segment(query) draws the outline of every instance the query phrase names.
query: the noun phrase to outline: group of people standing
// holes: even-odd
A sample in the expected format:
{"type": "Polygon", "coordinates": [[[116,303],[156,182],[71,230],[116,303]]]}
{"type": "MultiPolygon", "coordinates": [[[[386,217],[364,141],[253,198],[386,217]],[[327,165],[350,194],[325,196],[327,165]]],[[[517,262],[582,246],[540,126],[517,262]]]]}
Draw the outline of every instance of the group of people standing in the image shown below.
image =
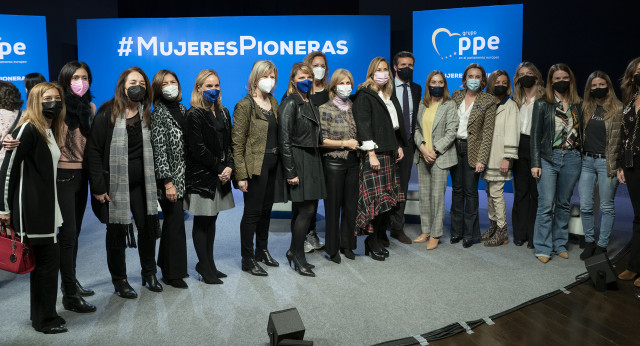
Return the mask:
{"type": "Polygon", "coordinates": [[[292,201],[291,244],[284,257],[300,276],[316,276],[304,253],[324,247],[328,259],[339,264],[343,256],[355,260],[356,235],[366,235],[364,254],[382,262],[389,256],[387,231],[402,243],[413,242],[404,232],[404,208],[412,165],[417,164],[422,234],[413,241],[426,244],[427,251],[436,249],[443,235],[447,176],[452,179],[451,244],[461,242],[465,249],[483,240],[485,247],[508,244],[504,183],[514,177],[513,243],[535,249],[536,258],[546,264],[553,254],[566,259],[570,202],[575,184],[579,181],[582,219],[587,243],[581,259],[606,251],[615,215],[613,200],[618,183],[628,183],[634,212],[632,259],[620,279],[634,280],[640,272],[640,205],[637,174],[639,146],[637,113],[640,106],[640,57],[630,62],[622,81],[622,103],[617,99],[609,76],[599,70],[590,75],[581,100],[573,73],[566,64],[553,64],[545,80],[532,62],[520,63],[512,80],[506,71],[496,70],[488,76],[481,64],[470,64],[462,75],[462,89],[450,93],[444,72],[434,70],[428,75],[424,89],[412,81],[415,59],[410,52],[399,52],[390,62],[380,56],[373,59],[355,95],[355,82],[349,70],[336,69],[329,79],[327,56],[315,51],[291,68],[285,98],[279,103],[272,93],[278,80],[278,68],[268,59],[255,62],[248,77],[246,96],[236,104],[233,113],[223,106],[220,76],[211,68],[199,72],[190,96],[190,109],[181,104],[183,93],[177,74],[168,70],[158,71],[151,81],[138,66],[121,72],[113,98],[97,109],[91,101],[91,71],[85,63],[74,61],[64,65],[55,84],[42,81],[29,88],[26,111],[22,114],[20,95],[14,85],[0,81],[0,120],[4,159],[0,173],[0,220],[33,246],[37,265],[31,276],[31,318],[34,329],[46,333],[66,332],[65,321],[56,313],[57,277],[61,272],[64,309],[82,313],[97,311],[85,298],[95,293],[79,283],[74,272],[89,184],[93,212],[106,227],[107,262],[116,295],[133,300],[138,295],[127,279],[125,248],[138,248],[143,286],[156,293],[164,290],[155,273],[160,266],[163,284],[187,289],[187,246],[183,211],[193,215],[192,240],[199,261],[194,267],[205,284],[222,284],[226,275],[215,266],[214,249],[217,215],[235,206],[231,185],[243,192],[244,210],[240,223],[242,270],[257,276],[268,276],[264,267],[280,266],[267,247],[272,203],[292,201]],[[479,230],[478,179],[486,180],[490,227],[483,235],[479,230]],[[315,219],[319,199],[324,199],[326,222],[325,245],[318,240],[315,219]],[[593,195],[598,185],[603,215],[597,242],[595,237],[593,195]],[[157,201],[163,212],[162,230],[158,218],[157,201]],[[156,262],[156,239],[160,241],[156,262]]]}

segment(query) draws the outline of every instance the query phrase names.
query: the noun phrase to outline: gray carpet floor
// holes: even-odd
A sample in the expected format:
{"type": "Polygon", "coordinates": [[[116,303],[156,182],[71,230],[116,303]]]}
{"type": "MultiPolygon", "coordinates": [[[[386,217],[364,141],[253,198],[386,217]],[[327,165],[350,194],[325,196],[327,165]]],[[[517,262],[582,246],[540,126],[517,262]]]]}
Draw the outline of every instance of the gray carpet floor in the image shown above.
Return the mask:
{"type": "MultiPolygon", "coordinates": [[[[478,244],[466,250],[460,244],[450,245],[447,230],[438,249],[426,252],[424,243],[407,245],[392,240],[389,259],[381,263],[364,256],[363,238],[358,239],[357,260],[343,259],[341,264],[330,263],[320,251],[308,255],[308,260],[316,266],[316,278],[302,277],[288,267],[284,254],[290,244],[289,219],[272,219],[269,243],[270,251],[282,265],[278,268],[266,267],[269,277],[255,277],[241,271],[239,225],[242,214],[242,196],[235,190],[236,208],[219,215],[214,257],[218,268],[229,275],[222,285],[206,285],[198,280],[194,267],[197,260],[191,241],[192,218],[186,220],[190,278],[185,279],[190,289],[182,290],[167,286],[163,293],[155,293],[141,287],[138,256],[135,249],[126,250],[129,280],[140,296],[134,300],[125,300],[114,295],[105,259],[104,230],[88,207],[79,246],[77,276],[84,285],[95,290],[97,295],[86,299],[98,307],[98,312],[81,315],[64,310],[58,297],[58,313],[67,320],[69,333],[49,336],[33,331],[29,319],[29,277],[0,272],[1,304],[0,344],[33,345],[153,345],[211,344],[216,345],[268,345],[266,330],[269,312],[296,306],[306,327],[305,339],[314,341],[316,345],[366,345],[427,332],[458,321],[468,321],[492,315],[574,282],[576,276],[586,271],[578,257],[580,250],[576,244],[570,244],[569,260],[555,257],[546,265],[536,260],[532,250],[511,243],[495,248],[488,248],[478,244]]],[[[616,202],[618,214],[609,249],[611,255],[620,250],[629,239],[632,214],[625,186],[616,202]]],[[[486,195],[480,190],[480,218],[483,231],[488,227],[486,195]]],[[[405,231],[412,238],[420,233],[419,224],[407,224],[405,231]]],[[[507,193],[507,210],[511,211],[512,195],[507,193]]],[[[320,237],[324,235],[324,221],[319,221],[320,237]]],[[[448,211],[444,228],[448,230],[449,218],[448,211]]],[[[446,195],[450,201],[450,188],[446,195]]]]}

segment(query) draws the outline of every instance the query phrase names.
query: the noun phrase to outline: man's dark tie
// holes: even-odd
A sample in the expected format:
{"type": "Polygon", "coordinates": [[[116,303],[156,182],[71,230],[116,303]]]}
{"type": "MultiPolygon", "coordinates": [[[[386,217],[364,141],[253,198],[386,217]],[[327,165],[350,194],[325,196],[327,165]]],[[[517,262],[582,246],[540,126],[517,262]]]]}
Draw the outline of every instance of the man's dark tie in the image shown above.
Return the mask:
{"type": "Polygon", "coordinates": [[[402,83],[403,89],[403,99],[402,110],[403,112],[405,129],[407,134],[407,139],[409,139],[411,135],[411,121],[409,101],[409,97],[406,83],[404,83],[403,85],[402,83]]]}

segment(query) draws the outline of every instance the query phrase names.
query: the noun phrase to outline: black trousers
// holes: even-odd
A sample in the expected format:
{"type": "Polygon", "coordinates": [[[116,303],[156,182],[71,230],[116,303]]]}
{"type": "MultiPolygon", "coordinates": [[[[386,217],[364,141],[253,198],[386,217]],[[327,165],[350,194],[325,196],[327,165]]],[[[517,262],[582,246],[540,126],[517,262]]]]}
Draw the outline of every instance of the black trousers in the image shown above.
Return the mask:
{"type": "MultiPolygon", "coordinates": [[[[410,140],[408,146],[402,147],[404,156],[402,160],[398,162],[399,168],[401,189],[405,196],[407,195],[409,181],[411,177],[411,173],[413,165],[413,158],[415,147],[414,143],[410,140]]],[[[405,201],[398,203],[396,207],[392,210],[390,215],[391,229],[399,231],[403,230],[405,221],[404,215],[406,204],[406,199],[405,201]]]]}
{"type": "Polygon", "coordinates": [[[475,172],[475,167],[470,167],[468,163],[467,141],[456,140],[456,146],[458,161],[457,165],[451,167],[450,172],[452,180],[452,202],[450,211],[451,219],[451,237],[458,237],[462,236],[464,240],[470,240],[479,241],[481,236],[480,234],[478,214],[479,205],[478,190],[479,174],[475,172]]]}
{"type": "Polygon", "coordinates": [[[240,223],[241,243],[241,254],[242,258],[247,259],[254,257],[254,247],[253,238],[256,237],[256,251],[266,250],[268,245],[268,238],[270,222],[270,216],[274,200],[274,190],[276,171],[278,160],[278,155],[274,154],[265,154],[263,160],[261,171],[261,175],[255,176],[248,180],[248,191],[243,193],[244,203],[243,217],[240,223]]]}
{"type": "Polygon", "coordinates": [[[64,221],[59,230],[58,238],[60,250],[60,272],[62,284],[67,295],[74,295],[76,291],[75,280],[76,282],[76,263],[78,248],[78,238],[81,231],[82,222],[87,202],[88,188],[88,179],[83,169],[57,169],[57,191],[58,195],[60,210],[64,221]]]}
{"type": "Polygon", "coordinates": [[[630,258],[627,269],[636,273],[640,273],[640,156],[634,156],[634,168],[624,168],[624,174],[634,214],[633,223],[633,232],[630,244],[630,258]]]}
{"type": "Polygon", "coordinates": [[[60,260],[60,247],[58,243],[54,243],[43,245],[32,245],[35,258],[36,265],[34,270],[30,274],[30,316],[33,328],[38,331],[42,331],[47,328],[60,325],[66,322],[56,313],[56,304],[58,288],[58,275],[60,260]]]}
{"type": "Polygon", "coordinates": [[[518,159],[513,162],[513,172],[514,200],[512,210],[512,225],[514,232],[514,240],[525,241],[533,244],[533,239],[534,227],[538,204],[538,193],[536,180],[531,175],[530,137],[521,133],[518,151],[518,159]]]}
{"type": "MultiPolygon", "coordinates": [[[[138,233],[138,238],[137,247],[139,255],[141,267],[141,276],[149,276],[157,273],[155,255],[156,239],[145,234],[140,231],[144,230],[146,219],[146,203],[142,159],[139,160],[129,161],[129,191],[130,207],[138,233]]],[[[125,248],[111,248],[107,246],[107,262],[113,281],[127,279],[125,248]]]]}
{"type": "Polygon", "coordinates": [[[336,255],[340,248],[355,249],[356,245],[355,226],[359,188],[358,182],[359,176],[359,161],[356,152],[351,151],[346,159],[335,158],[324,156],[323,160],[325,179],[327,190],[327,197],[324,201],[326,230],[325,237],[325,251],[331,256],[336,255]]]}
{"type": "Polygon", "coordinates": [[[162,234],[159,246],[157,265],[162,269],[162,276],[168,280],[181,279],[188,276],[187,269],[187,254],[186,235],[183,210],[183,199],[181,198],[175,202],[171,202],[167,199],[163,199],[159,201],[163,213],[162,234]]]}

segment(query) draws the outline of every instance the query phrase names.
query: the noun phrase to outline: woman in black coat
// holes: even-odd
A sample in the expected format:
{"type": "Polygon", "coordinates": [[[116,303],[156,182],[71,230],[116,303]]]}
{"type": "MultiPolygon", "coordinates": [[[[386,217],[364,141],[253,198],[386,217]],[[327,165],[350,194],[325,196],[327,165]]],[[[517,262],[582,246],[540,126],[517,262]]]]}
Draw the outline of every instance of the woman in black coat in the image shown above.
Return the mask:
{"type": "Polygon", "coordinates": [[[185,188],[185,154],[184,125],[186,113],[186,107],[180,103],[182,99],[181,86],[174,72],[166,70],[160,70],[154,77],[152,83],[154,102],[154,108],[151,119],[151,140],[154,153],[155,173],[157,181],[159,202],[163,213],[162,235],[160,242],[158,257],[158,265],[162,270],[163,282],[177,288],[188,288],[183,278],[187,277],[187,254],[183,207],[183,200],[185,188]]]}
{"type": "Polygon", "coordinates": [[[7,152],[0,172],[2,198],[0,200],[0,222],[4,225],[11,225],[17,235],[32,246],[35,258],[36,266],[30,275],[31,312],[30,317],[34,329],[47,334],[62,333],[67,331],[64,319],[57,314],[56,309],[60,255],[57,227],[61,227],[63,219],[57,199],[56,178],[56,167],[61,154],[58,146],[63,143],[62,130],[65,114],[62,89],[59,85],[45,82],[34,87],[28,97],[26,111],[13,133],[13,137],[20,141],[20,145],[15,149],[7,152]]]}
{"type": "Polygon", "coordinates": [[[218,212],[233,208],[234,204],[230,181],[234,167],[233,162],[231,143],[231,127],[229,110],[222,106],[220,94],[220,82],[218,74],[214,70],[206,69],[198,74],[191,97],[191,108],[186,112],[185,129],[187,149],[186,156],[186,192],[185,203],[190,214],[194,216],[192,235],[195,250],[199,261],[195,268],[206,284],[223,284],[220,279],[228,276],[217,269],[214,261],[213,252],[218,212]]]}
{"type": "Polygon", "coordinates": [[[359,86],[353,108],[353,112],[357,128],[358,140],[363,143],[360,149],[368,153],[362,157],[360,164],[359,194],[356,223],[356,231],[360,234],[370,234],[365,241],[365,255],[371,254],[372,259],[383,261],[388,255],[388,251],[380,244],[379,239],[388,227],[390,214],[399,202],[403,201],[405,197],[400,186],[399,168],[397,164],[404,156],[402,148],[407,146],[407,141],[404,122],[401,112],[401,108],[396,98],[391,97],[393,90],[393,79],[390,72],[388,62],[383,57],[376,57],[371,62],[368,69],[366,81],[359,86]]]}
{"type": "Polygon", "coordinates": [[[117,83],[114,98],[101,106],[93,122],[86,150],[93,210],[99,220],[107,225],[106,239],[107,255],[107,262],[116,294],[123,298],[133,299],[138,296],[127,280],[125,250],[127,246],[138,248],[141,267],[142,285],[155,292],[161,292],[163,288],[156,278],[155,244],[160,232],[158,223],[156,185],[152,150],[149,131],[150,117],[151,91],[148,78],[139,67],[131,67],[121,73],[117,83]],[[132,213],[138,232],[138,241],[136,245],[131,218],[132,213]]]}

